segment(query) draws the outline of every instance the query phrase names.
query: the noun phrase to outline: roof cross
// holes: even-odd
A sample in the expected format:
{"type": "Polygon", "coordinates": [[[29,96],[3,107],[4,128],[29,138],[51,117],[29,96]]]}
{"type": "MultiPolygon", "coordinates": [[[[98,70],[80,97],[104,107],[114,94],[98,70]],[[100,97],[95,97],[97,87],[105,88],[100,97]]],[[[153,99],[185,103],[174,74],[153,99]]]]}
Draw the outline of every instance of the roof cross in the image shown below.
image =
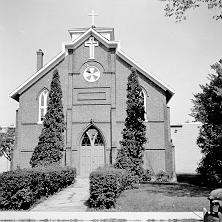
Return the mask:
{"type": "Polygon", "coordinates": [[[96,42],[94,39],[94,37],[90,37],[89,40],[90,41],[85,42],[85,46],[89,47],[90,52],[89,59],[95,59],[94,56],[94,48],[99,45],[97,40],[96,42]]]}
{"type": "Polygon", "coordinates": [[[92,16],[92,27],[95,27],[94,20],[96,15],[97,16],[99,15],[95,13],[93,9],[92,11],[89,15],[88,13],[88,16],[92,16]]]}

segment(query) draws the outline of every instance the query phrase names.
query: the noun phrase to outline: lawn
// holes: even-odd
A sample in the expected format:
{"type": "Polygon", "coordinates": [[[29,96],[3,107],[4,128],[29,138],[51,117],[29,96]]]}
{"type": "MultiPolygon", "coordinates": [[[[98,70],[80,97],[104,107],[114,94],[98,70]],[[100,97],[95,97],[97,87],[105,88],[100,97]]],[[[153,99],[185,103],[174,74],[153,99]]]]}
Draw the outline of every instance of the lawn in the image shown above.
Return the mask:
{"type": "Polygon", "coordinates": [[[205,188],[193,185],[182,183],[175,184],[141,184],[138,189],[124,191],[117,200],[116,207],[111,211],[142,212],[154,211],[171,212],[176,212],[174,211],[183,212],[198,211],[202,211],[205,206],[209,211],[209,202],[207,198],[209,194],[212,189],[205,188]]]}
{"type": "Polygon", "coordinates": [[[117,200],[115,208],[109,209],[97,210],[99,209],[88,208],[88,211],[101,211],[124,212],[180,212],[203,211],[204,206],[209,212],[209,201],[207,198],[212,190],[213,189],[201,187],[196,185],[185,183],[181,183],[169,184],[160,184],[155,183],[141,184],[138,189],[127,190],[121,193],[120,197],[117,200]]]}

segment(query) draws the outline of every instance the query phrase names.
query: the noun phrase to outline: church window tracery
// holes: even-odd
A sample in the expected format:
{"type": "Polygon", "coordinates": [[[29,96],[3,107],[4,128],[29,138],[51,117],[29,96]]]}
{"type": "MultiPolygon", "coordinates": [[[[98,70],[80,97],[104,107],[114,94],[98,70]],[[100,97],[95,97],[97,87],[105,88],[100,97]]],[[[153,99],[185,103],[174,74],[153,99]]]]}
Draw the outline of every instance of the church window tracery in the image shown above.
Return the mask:
{"type": "Polygon", "coordinates": [[[92,126],[83,134],[83,135],[81,143],[81,146],[104,146],[104,141],[101,134],[97,129],[92,126]]]}
{"type": "Polygon", "coordinates": [[[84,79],[89,82],[93,82],[97,81],[100,77],[100,72],[98,68],[94,66],[89,66],[84,70],[83,75],[84,79]]]}
{"type": "Polygon", "coordinates": [[[82,141],[82,146],[90,146],[91,144],[90,140],[86,132],[85,131],[82,141]]]}
{"type": "Polygon", "coordinates": [[[48,90],[45,89],[40,93],[39,98],[39,110],[38,123],[41,124],[42,124],[42,123],[44,119],[44,117],[47,111],[48,90]]]}
{"type": "Polygon", "coordinates": [[[147,115],[147,96],[146,91],[142,88],[141,96],[143,97],[144,107],[144,112],[145,110],[144,115],[144,119],[147,123],[148,120],[147,115]]]}
{"type": "Polygon", "coordinates": [[[104,144],[103,140],[101,136],[101,134],[97,134],[97,136],[94,143],[95,146],[103,146],[104,144]]]}

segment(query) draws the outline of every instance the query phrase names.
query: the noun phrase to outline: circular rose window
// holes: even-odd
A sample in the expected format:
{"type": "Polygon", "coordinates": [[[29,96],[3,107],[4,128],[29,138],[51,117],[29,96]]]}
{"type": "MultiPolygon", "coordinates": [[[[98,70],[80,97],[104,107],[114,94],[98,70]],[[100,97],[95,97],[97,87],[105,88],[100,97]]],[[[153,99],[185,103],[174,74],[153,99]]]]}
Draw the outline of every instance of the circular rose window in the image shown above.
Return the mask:
{"type": "Polygon", "coordinates": [[[84,70],[83,75],[84,79],[89,82],[93,82],[97,81],[100,77],[100,73],[99,69],[93,66],[90,66],[88,67],[84,70]]]}

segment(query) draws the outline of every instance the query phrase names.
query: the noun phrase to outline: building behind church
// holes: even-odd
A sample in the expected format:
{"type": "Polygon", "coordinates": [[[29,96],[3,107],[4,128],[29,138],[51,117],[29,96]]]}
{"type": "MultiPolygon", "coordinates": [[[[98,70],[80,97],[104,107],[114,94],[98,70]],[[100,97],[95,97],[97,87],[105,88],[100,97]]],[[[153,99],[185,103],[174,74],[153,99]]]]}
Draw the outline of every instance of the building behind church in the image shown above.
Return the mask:
{"type": "Polygon", "coordinates": [[[200,161],[202,157],[201,150],[198,146],[197,143],[197,139],[199,135],[200,128],[202,124],[199,122],[186,122],[188,123],[176,124],[172,124],[171,126],[171,130],[172,142],[175,147],[175,162],[176,168],[175,170],[177,174],[197,174],[196,170],[200,161]]]}
{"type": "Polygon", "coordinates": [[[20,104],[16,114],[16,142],[13,157],[12,166],[14,170],[19,165],[21,168],[30,167],[29,162],[33,151],[38,142],[38,138],[42,129],[44,116],[47,110],[47,99],[53,72],[57,70],[60,76],[61,85],[63,93],[63,104],[66,124],[65,139],[65,149],[62,162],[66,165],[76,167],[79,175],[86,176],[94,169],[104,164],[110,164],[114,163],[117,151],[120,147],[121,133],[126,115],[126,94],[127,78],[130,73],[131,67],[135,67],[139,75],[139,81],[142,87],[144,100],[145,112],[145,122],[147,129],[147,134],[148,141],[145,146],[144,163],[144,168],[151,169],[156,173],[162,169],[170,173],[174,173],[174,151],[171,144],[170,127],[170,111],[167,105],[174,93],[172,89],[138,64],[120,49],[119,44],[114,37],[114,28],[98,28],[93,26],[89,28],[83,28],[68,30],[71,37],[70,42],[63,44],[63,48],[61,52],[47,64],[43,66],[43,53],[40,49],[37,53],[37,71],[29,79],[9,95],[20,104]]]}

